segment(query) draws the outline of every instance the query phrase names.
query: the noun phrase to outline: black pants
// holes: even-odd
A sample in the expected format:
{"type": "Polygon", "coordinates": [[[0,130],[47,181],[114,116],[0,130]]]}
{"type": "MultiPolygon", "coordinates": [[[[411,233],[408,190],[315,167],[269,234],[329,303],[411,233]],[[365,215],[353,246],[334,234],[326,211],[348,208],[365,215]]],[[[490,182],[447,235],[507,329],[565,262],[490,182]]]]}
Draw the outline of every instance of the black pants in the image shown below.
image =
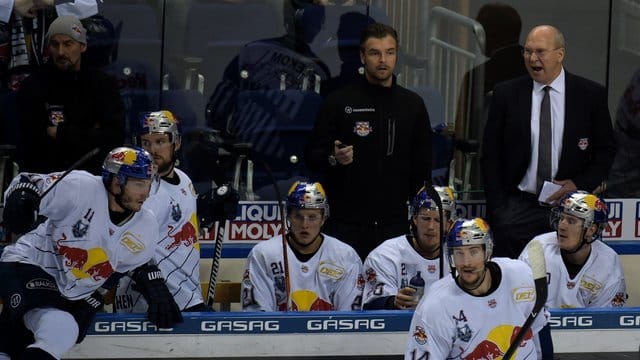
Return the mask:
{"type": "Polygon", "coordinates": [[[371,251],[383,242],[388,239],[405,234],[409,232],[409,222],[404,222],[380,225],[368,224],[358,224],[329,218],[323,228],[323,232],[338,239],[339,240],[346,243],[355,249],[363,262],[371,251]]]}
{"type": "Polygon", "coordinates": [[[504,257],[517,258],[520,254],[528,242],[534,237],[541,234],[553,231],[550,225],[550,208],[539,204],[535,195],[523,192],[519,192],[508,196],[504,204],[493,211],[488,220],[494,237],[494,256],[499,257],[504,257]]]}

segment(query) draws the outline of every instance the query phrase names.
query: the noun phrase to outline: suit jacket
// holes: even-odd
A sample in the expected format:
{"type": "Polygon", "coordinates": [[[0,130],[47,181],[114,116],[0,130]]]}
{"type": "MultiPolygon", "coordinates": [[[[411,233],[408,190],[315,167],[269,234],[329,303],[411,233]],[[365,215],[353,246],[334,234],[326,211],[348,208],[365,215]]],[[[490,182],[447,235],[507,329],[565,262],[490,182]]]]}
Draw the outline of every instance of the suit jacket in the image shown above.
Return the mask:
{"type": "MultiPolygon", "coordinates": [[[[508,194],[518,192],[517,187],[525,174],[532,156],[530,127],[533,80],[527,75],[496,85],[489,112],[489,116],[485,129],[482,148],[482,164],[488,213],[502,205],[508,194]]],[[[606,178],[614,157],[616,149],[611,120],[607,105],[607,93],[604,87],[592,81],[569,73],[565,71],[565,115],[562,148],[555,180],[571,179],[580,190],[592,191],[606,178]]]]}

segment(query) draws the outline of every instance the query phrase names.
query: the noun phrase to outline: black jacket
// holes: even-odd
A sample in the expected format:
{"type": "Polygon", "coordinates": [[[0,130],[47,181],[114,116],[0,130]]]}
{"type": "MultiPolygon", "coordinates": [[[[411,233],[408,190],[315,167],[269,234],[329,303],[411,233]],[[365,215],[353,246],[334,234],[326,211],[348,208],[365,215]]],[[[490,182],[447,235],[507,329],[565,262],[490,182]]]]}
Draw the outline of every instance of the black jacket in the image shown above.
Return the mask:
{"type": "Polygon", "coordinates": [[[336,91],[329,95],[320,110],[312,133],[305,149],[305,162],[314,173],[325,175],[325,185],[333,219],[358,224],[395,224],[407,222],[407,203],[431,175],[431,133],[429,117],[423,101],[420,96],[396,84],[395,79],[391,88],[372,85],[363,80],[336,91]],[[352,164],[331,166],[327,158],[333,153],[334,140],[339,140],[345,144],[354,146],[354,160],[352,164]]]}
{"type": "Polygon", "coordinates": [[[46,64],[24,80],[17,95],[17,108],[21,137],[18,146],[19,163],[21,171],[44,173],[64,170],[93,148],[100,147],[100,152],[80,168],[99,175],[102,162],[109,150],[123,144],[125,139],[125,110],[115,82],[98,70],[90,69],[83,66],[79,72],[65,72],[57,70],[53,64],[46,64]],[[61,116],[65,119],[58,126],[56,141],[49,137],[45,131],[52,123],[52,118],[61,116]]]}
{"type": "MultiPolygon", "coordinates": [[[[503,204],[507,196],[518,191],[518,185],[525,174],[531,158],[531,94],[534,81],[527,75],[522,77],[498,84],[495,88],[488,119],[484,132],[482,165],[487,205],[487,209],[490,213],[503,204]]],[[[605,179],[611,166],[616,149],[607,102],[607,93],[604,87],[594,82],[565,71],[565,112],[562,150],[555,179],[560,180],[572,179],[578,189],[591,192],[605,179]]]]}

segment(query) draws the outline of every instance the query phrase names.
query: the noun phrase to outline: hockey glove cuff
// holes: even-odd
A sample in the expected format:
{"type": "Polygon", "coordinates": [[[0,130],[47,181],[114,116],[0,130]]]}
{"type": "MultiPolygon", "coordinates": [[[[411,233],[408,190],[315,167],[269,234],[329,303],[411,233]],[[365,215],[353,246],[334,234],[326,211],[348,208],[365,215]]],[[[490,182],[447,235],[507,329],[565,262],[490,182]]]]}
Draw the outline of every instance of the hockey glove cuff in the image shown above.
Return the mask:
{"type": "Polygon", "coordinates": [[[170,293],[166,285],[161,271],[157,266],[148,264],[140,267],[135,270],[131,277],[136,283],[137,290],[141,292],[148,304],[148,319],[152,322],[159,328],[171,328],[177,323],[183,322],[183,318],[180,310],[173,297],[170,293]]]}

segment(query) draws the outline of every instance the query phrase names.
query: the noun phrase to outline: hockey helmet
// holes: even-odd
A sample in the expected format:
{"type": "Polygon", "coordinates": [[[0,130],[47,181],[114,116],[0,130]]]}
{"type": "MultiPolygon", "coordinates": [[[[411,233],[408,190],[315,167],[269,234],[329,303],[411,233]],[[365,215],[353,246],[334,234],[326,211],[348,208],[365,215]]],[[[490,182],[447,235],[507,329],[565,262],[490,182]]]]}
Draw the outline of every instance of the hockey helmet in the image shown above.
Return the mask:
{"type": "MultiPolygon", "coordinates": [[[[491,257],[493,248],[493,240],[491,231],[486,221],[481,218],[477,217],[472,219],[458,219],[454,222],[446,236],[446,243],[449,254],[451,257],[454,248],[469,245],[484,245],[485,253],[485,261],[491,257]]],[[[449,263],[453,265],[452,261],[449,263]]]]}
{"type": "Polygon", "coordinates": [[[150,112],[143,113],[140,117],[138,127],[136,131],[136,136],[139,140],[139,136],[152,133],[167,133],[172,144],[173,144],[180,138],[179,123],[177,119],[171,111],[165,110],[160,111],[150,112]]]}
{"type": "Polygon", "coordinates": [[[150,154],[144,149],[137,147],[119,147],[110,151],[103,162],[102,169],[102,173],[103,183],[108,184],[115,175],[121,185],[125,185],[129,178],[146,179],[154,179],[156,175],[157,169],[150,154]]]}
{"type": "Polygon", "coordinates": [[[584,220],[583,227],[586,231],[593,224],[597,225],[597,230],[593,237],[595,239],[600,235],[606,226],[608,217],[608,210],[604,201],[597,196],[583,191],[575,191],[567,195],[562,199],[557,207],[552,210],[551,217],[551,227],[557,230],[561,212],[565,213],[584,220]]]}
{"type": "MultiPolygon", "coordinates": [[[[434,188],[440,199],[442,206],[442,210],[448,212],[446,216],[449,220],[453,220],[456,216],[455,195],[452,189],[447,186],[435,186],[434,188]]],[[[415,216],[419,214],[420,209],[438,210],[437,202],[429,195],[425,187],[423,186],[414,198],[411,204],[410,212],[410,216],[415,216]]]]}
{"type": "Polygon", "coordinates": [[[286,207],[288,212],[290,208],[307,209],[323,209],[323,216],[325,219],[329,217],[329,206],[327,200],[326,193],[321,184],[318,181],[313,183],[296,181],[289,190],[286,200],[286,207]]]}

